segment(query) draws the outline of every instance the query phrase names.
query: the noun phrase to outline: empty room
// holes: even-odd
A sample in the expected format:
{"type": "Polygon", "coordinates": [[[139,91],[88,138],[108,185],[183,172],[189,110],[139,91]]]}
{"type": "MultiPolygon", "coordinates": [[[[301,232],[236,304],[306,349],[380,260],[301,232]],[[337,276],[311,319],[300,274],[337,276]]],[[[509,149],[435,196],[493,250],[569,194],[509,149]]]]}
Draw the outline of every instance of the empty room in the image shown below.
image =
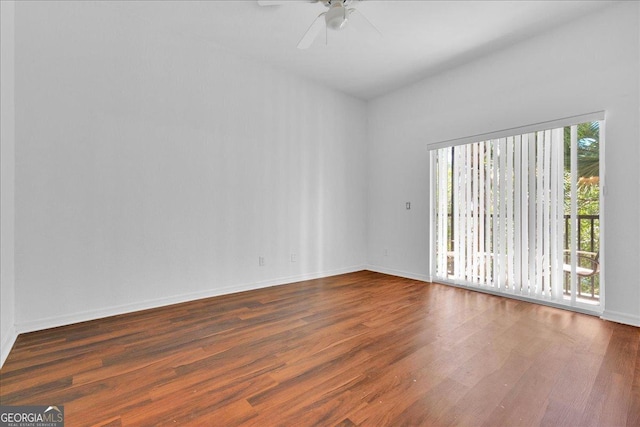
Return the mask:
{"type": "Polygon", "coordinates": [[[640,1],[406,1],[390,0],[72,1],[0,0],[1,81],[0,425],[99,426],[640,426],[640,1]]]}

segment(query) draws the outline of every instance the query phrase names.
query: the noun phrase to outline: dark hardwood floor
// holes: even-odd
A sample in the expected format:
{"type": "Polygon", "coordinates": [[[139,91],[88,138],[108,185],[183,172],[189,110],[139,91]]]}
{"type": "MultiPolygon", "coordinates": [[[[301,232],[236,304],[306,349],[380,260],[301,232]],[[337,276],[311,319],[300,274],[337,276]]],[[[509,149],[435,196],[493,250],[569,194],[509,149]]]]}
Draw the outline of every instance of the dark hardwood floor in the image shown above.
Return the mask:
{"type": "Polygon", "coordinates": [[[0,373],[0,404],[64,405],[67,426],[95,426],[232,425],[404,426],[422,425],[501,426],[555,425],[562,426],[640,426],[640,328],[616,324],[585,315],[436,284],[431,284],[369,272],[361,272],[208,299],[21,335],[0,373]]]}

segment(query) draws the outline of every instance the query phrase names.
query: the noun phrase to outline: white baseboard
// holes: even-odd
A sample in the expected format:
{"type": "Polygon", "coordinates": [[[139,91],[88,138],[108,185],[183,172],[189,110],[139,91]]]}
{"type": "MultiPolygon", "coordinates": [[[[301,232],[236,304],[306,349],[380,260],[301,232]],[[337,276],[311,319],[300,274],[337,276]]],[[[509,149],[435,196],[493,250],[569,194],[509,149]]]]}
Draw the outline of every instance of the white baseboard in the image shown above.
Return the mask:
{"type": "Polygon", "coordinates": [[[2,341],[0,345],[0,368],[2,367],[14,345],[18,335],[16,331],[15,327],[12,326],[6,333],[2,335],[2,341]]]}
{"type": "Polygon", "coordinates": [[[373,265],[367,265],[365,268],[370,271],[404,278],[416,280],[420,281],[429,282],[429,276],[425,274],[425,275],[407,272],[373,265]]]}
{"type": "MultiPolygon", "coordinates": [[[[257,282],[232,285],[200,292],[179,295],[117,306],[108,307],[103,309],[94,310],[17,323],[15,329],[17,333],[26,333],[93,320],[123,314],[166,306],[181,303],[228,294],[287,284],[365,270],[366,266],[360,265],[345,268],[286,277],[257,282]]],[[[3,344],[3,356],[4,354],[4,342],[3,344]]]]}
{"type": "Polygon", "coordinates": [[[615,322],[629,325],[633,326],[640,327],[640,316],[632,315],[626,313],[622,313],[609,310],[605,310],[601,316],[602,319],[615,322]]]}

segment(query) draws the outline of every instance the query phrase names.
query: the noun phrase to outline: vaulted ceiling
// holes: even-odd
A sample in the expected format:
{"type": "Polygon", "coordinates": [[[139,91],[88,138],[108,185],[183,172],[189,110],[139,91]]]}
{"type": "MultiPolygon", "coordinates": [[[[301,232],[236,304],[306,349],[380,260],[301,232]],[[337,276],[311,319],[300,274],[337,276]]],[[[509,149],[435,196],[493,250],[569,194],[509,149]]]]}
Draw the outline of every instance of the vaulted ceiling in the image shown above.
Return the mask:
{"type": "Polygon", "coordinates": [[[123,12],[136,15],[157,31],[163,31],[206,40],[220,47],[311,79],[362,99],[368,100],[449,68],[459,65],[554,28],[585,14],[592,13],[614,1],[437,1],[355,0],[350,3],[381,32],[358,31],[351,25],[340,31],[322,32],[308,50],[298,50],[296,46],[315,18],[327,9],[323,3],[303,0],[291,0],[275,6],[260,6],[256,0],[240,1],[165,1],[109,2],[111,7],[122,8],[123,12]]]}

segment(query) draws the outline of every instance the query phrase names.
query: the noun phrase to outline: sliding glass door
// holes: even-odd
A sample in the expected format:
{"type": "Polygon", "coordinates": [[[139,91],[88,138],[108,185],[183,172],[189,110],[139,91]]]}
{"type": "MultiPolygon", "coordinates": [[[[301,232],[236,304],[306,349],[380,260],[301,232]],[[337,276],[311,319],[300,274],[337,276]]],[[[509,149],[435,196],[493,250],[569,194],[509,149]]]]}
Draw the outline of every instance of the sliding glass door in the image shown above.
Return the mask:
{"type": "Polygon", "coordinates": [[[603,120],[592,120],[568,125],[554,122],[552,127],[518,133],[439,144],[431,152],[432,213],[431,218],[432,253],[431,268],[432,279],[490,291],[581,308],[592,311],[600,311],[603,295],[601,275],[600,172],[603,130],[603,120]]]}

